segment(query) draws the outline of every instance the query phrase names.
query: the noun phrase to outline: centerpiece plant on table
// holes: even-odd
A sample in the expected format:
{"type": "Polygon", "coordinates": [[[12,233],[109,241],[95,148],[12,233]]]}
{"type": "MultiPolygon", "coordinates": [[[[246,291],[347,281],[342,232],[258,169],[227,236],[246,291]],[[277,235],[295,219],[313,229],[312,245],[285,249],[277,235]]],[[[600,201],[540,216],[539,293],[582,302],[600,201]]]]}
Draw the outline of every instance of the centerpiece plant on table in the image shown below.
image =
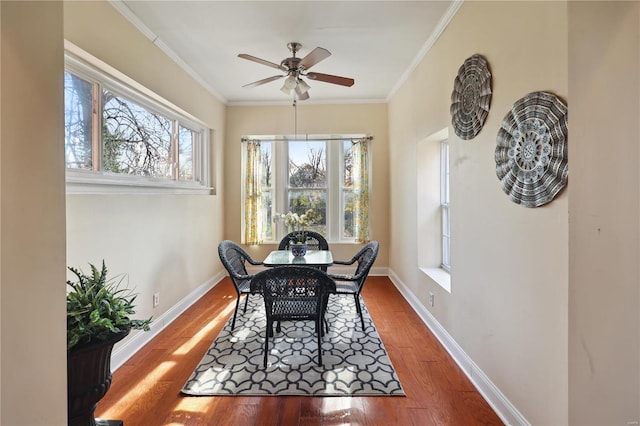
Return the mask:
{"type": "Polygon", "coordinates": [[[319,220],[320,218],[313,209],[308,209],[304,214],[298,215],[298,213],[292,212],[287,212],[286,214],[276,213],[275,218],[284,222],[289,231],[292,244],[301,245],[306,244],[308,235],[308,228],[319,220]]]}

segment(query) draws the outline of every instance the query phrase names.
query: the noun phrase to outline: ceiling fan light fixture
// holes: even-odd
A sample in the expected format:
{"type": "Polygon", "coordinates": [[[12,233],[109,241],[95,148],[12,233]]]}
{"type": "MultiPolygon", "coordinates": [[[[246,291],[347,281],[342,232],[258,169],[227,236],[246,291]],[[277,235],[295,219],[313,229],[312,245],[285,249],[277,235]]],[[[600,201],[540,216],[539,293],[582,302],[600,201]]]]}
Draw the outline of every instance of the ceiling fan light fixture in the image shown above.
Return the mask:
{"type": "Polygon", "coordinates": [[[299,92],[300,93],[306,93],[310,88],[310,87],[304,80],[300,79],[298,79],[298,85],[297,89],[299,92]]]}
{"type": "Polygon", "coordinates": [[[291,94],[292,90],[294,90],[296,86],[296,80],[295,76],[291,75],[284,81],[283,87],[282,85],[281,91],[286,94],[289,95],[291,94]]]}

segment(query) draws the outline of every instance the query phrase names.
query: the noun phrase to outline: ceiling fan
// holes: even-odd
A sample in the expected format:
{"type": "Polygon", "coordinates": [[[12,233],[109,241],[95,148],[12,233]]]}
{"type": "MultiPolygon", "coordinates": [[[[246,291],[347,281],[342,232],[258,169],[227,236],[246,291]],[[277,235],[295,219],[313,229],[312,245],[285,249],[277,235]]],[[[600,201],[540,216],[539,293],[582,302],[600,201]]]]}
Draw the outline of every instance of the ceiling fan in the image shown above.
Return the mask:
{"type": "Polygon", "coordinates": [[[242,87],[254,87],[286,77],[284,84],[280,90],[289,95],[294,91],[299,100],[304,100],[309,98],[308,90],[311,88],[302,78],[303,77],[314,80],[350,87],[355,83],[354,79],[327,74],[312,72],[307,72],[311,67],[331,55],[329,51],[318,46],[303,58],[296,57],[296,54],[302,46],[300,43],[292,42],[287,44],[292,56],[283,60],[278,64],[247,54],[238,54],[238,57],[262,64],[274,68],[279,69],[284,74],[268,77],[245,85],[242,87]]]}

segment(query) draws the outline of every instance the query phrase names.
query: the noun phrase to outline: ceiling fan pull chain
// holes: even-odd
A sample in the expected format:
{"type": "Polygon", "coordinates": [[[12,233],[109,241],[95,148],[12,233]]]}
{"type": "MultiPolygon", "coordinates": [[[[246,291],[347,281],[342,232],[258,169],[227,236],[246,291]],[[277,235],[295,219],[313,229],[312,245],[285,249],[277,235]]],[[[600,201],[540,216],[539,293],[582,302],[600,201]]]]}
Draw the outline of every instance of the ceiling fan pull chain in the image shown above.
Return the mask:
{"type": "Polygon", "coordinates": [[[294,139],[297,139],[297,100],[294,94],[293,99],[293,105],[292,105],[294,108],[294,139]]]}

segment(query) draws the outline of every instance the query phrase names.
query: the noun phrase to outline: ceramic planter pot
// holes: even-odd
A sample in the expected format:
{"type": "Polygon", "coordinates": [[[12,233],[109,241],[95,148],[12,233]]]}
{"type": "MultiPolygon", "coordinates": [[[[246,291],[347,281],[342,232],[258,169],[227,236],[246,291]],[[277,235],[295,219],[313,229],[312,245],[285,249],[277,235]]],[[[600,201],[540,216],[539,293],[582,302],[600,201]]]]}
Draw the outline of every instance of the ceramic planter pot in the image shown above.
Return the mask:
{"type": "Polygon", "coordinates": [[[301,257],[306,255],[307,249],[307,244],[296,243],[292,243],[290,246],[291,251],[293,256],[296,257],[301,257]]]}
{"type": "Polygon", "coordinates": [[[107,392],[111,385],[112,377],[110,366],[111,356],[113,345],[128,335],[130,330],[114,334],[112,338],[106,341],[93,342],[85,345],[75,347],[68,351],[67,356],[68,396],[68,426],[96,426],[101,424],[96,422],[94,415],[97,404],[107,392]]]}

